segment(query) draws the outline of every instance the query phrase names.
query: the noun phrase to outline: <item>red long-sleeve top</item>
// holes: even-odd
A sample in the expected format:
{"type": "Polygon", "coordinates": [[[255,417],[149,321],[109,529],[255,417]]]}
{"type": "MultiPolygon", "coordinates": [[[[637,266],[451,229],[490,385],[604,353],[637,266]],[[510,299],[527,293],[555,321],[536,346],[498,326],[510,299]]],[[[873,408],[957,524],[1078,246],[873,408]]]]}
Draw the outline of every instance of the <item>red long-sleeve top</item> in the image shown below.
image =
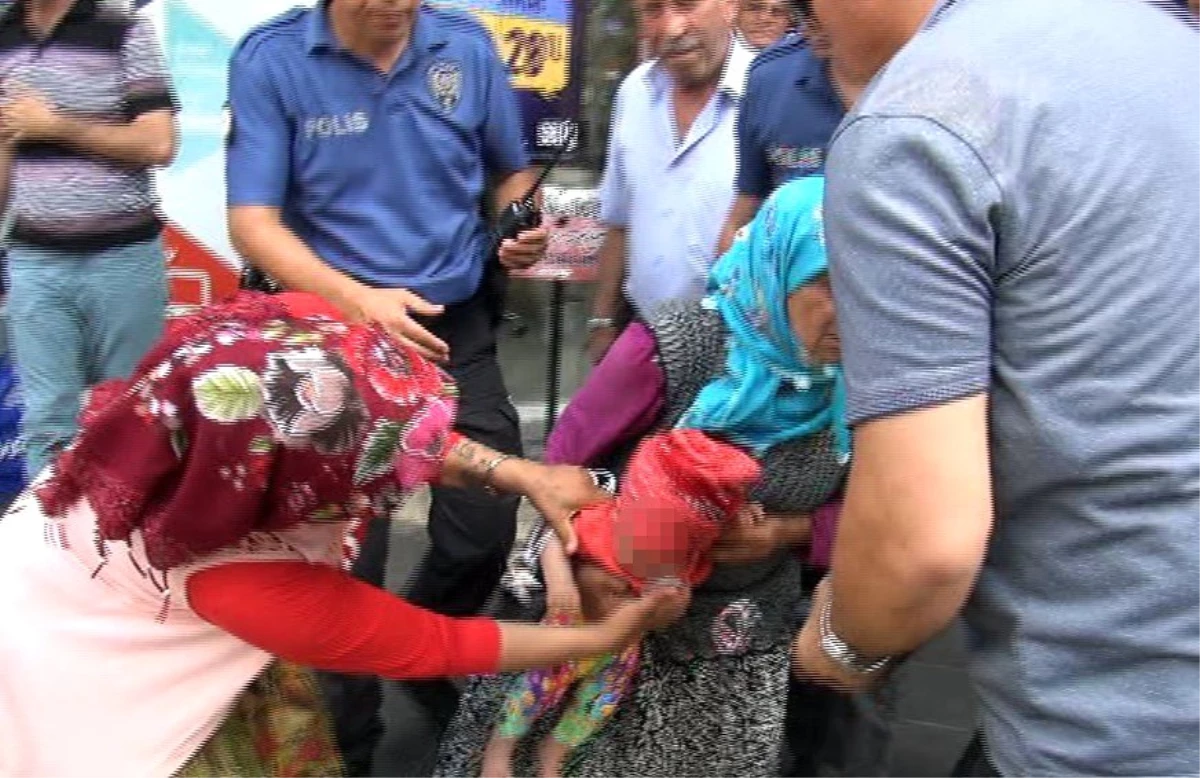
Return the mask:
{"type": "Polygon", "coordinates": [[[283,659],[322,670],[375,675],[396,679],[436,678],[497,672],[500,654],[499,624],[488,618],[449,618],[418,607],[384,591],[357,580],[336,568],[297,561],[230,562],[194,573],[186,584],[192,609],[204,619],[251,644],[283,659]]]}

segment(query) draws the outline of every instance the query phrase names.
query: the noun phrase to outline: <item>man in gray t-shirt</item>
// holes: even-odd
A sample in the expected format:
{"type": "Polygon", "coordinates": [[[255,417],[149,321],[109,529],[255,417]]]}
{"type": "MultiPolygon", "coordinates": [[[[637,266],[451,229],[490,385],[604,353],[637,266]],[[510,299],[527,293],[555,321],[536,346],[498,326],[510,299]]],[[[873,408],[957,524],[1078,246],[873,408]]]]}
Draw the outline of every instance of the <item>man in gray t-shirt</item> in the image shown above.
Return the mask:
{"type": "Polygon", "coordinates": [[[965,606],[985,743],[992,767],[1007,775],[1179,775],[1200,773],[1197,739],[1200,715],[1200,89],[1195,75],[1200,36],[1149,5],[1132,0],[943,0],[907,46],[896,21],[922,0],[815,0],[835,53],[851,69],[887,63],[834,140],[828,165],[826,223],[856,452],[832,571],[795,646],[797,671],[856,689],[869,684],[883,658],[914,650],[965,606]]]}

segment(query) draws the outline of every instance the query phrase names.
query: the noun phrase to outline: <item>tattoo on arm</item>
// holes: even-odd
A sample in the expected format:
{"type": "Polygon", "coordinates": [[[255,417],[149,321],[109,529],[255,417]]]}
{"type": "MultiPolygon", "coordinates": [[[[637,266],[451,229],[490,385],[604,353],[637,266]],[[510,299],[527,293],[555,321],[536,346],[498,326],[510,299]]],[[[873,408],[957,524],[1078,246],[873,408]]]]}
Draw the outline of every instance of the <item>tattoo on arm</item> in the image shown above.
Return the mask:
{"type": "Polygon", "coordinates": [[[485,480],[487,464],[498,454],[485,446],[464,438],[451,449],[451,460],[464,478],[481,484],[485,480]]]}

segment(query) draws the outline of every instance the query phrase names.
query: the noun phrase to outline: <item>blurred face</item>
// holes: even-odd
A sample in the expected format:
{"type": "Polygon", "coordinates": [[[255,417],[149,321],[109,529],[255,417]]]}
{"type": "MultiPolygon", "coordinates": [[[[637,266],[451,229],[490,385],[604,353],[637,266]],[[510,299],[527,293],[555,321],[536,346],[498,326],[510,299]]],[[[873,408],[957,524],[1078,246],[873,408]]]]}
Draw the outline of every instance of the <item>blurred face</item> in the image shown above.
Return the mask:
{"type": "Polygon", "coordinates": [[[357,39],[369,44],[384,45],[404,39],[411,33],[419,0],[333,0],[331,10],[344,20],[357,39]]]}
{"type": "Polygon", "coordinates": [[[602,620],[623,604],[633,599],[634,595],[630,586],[623,580],[606,572],[602,567],[587,563],[583,563],[578,566],[576,573],[577,584],[579,588],[582,608],[588,620],[602,620]]]}
{"type": "Polygon", "coordinates": [[[734,16],[734,0],[639,0],[639,17],[644,36],[649,43],[653,52],[678,85],[688,89],[714,84],[719,79],[728,49],[734,16]]]}
{"type": "Polygon", "coordinates": [[[789,0],[743,0],[737,19],[737,26],[746,42],[758,49],[766,48],[780,39],[792,25],[792,16],[789,0]]]}
{"type": "Polygon", "coordinates": [[[792,292],[788,298],[788,313],[793,330],[803,347],[810,362],[819,365],[838,363],[841,359],[840,340],[837,330],[833,297],[828,275],[824,275],[792,292]]]}

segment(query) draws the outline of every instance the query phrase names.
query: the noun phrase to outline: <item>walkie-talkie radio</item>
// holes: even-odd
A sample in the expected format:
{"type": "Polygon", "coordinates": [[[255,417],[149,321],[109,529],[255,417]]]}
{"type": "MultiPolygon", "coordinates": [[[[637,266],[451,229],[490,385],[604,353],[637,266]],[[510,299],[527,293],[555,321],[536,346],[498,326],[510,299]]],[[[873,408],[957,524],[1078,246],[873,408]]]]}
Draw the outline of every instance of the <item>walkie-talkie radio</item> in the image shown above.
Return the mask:
{"type": "Polygon", "coordinates": [[[536,204],[536,194],[549,174],[559,162],[564,154],[573,147],[577,134],[577,126],[572,123],[566,136],[527,192],[520,198],[512,202],[499,214],[493,227],[494,249],[498,253],[500,245],[504,240],[517,238],[521,232],[536,228],[541,225],[542,215],[536,204]]]}
{"type": "Polygon", "coordinates": [[[282,291],[282,286],[272,277],[264,271],[256,267],[247,261],[243,261],[243,265],[239,277],[239,289],[260,292],[268,294],[276,294],[282,291]]]}
{"type": "Polygon", "coordinates": [[[578,132],[576,125],[572,124],[568,133],[527,192],[520,198],[511,202],[497,217],[492,230],[492,249],[483,280],[483,289],[487,296],[494,326],[498,326],[505,318],[504,308],[509,274],[499,260],[500,247],[503,241],[517,238],[522,232],[539,227],[542,222],[542,215],[537,205],[536,194],[549,174],[559,162],[565,153],[574,146],[578,132]]]}

